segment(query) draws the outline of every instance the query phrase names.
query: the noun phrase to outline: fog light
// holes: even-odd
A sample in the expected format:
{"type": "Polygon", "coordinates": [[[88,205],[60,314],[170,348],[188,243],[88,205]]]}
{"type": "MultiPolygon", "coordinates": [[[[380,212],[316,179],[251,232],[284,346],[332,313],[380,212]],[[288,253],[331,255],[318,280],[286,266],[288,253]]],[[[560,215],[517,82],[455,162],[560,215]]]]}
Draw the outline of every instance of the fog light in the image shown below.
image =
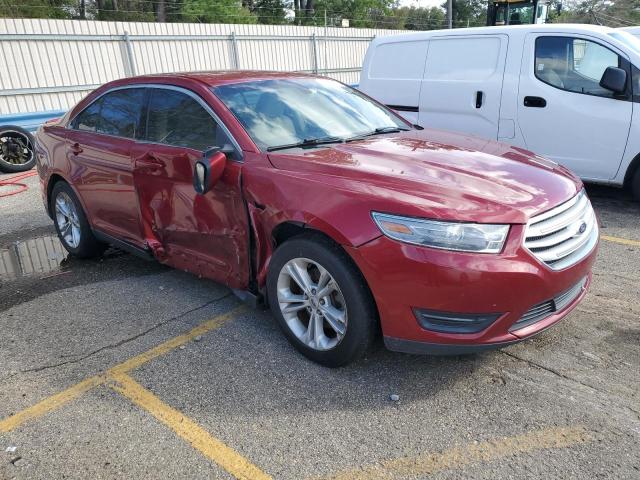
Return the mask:
{"type": "Polygon", "coordinates": [[[427,330],[442,333],[450,333],[459,334],[480,332],[488,327],[498,319],[503,314],[499,313],[479,314],[454,313],[437,311],[413,308],[417,320],[421,327],[427,330]]]}

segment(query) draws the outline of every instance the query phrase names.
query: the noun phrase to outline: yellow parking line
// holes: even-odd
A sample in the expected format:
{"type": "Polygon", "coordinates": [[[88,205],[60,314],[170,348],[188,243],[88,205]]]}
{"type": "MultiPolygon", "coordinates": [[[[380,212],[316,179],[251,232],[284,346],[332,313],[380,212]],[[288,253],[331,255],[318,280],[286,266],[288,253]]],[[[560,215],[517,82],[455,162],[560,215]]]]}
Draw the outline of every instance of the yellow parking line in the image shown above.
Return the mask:
{"type": "Polygon", "coordinates": [[[30,420],[35,419],[61,407],[91,389],[104,383],[109,375],[126,373],[157,357],[165,354],[176,348],[209,331],[217,328],[246,310],[246,306],[241,306],[218,316],[194,328],[188,332],[168,340],[157,346],[120,364],[113,367],[106,372],[86,379],[75,385],[59,393],[49,397],[30,407],[4,419],[0,420],[0,433],[5,433],[10,431],[30,420]]]}
{"type": "Polygon", "coordinates": [[[627,245],[640,247],[640,241],[627,239],[613,236],[601,235],[601,239],[611,242],[627,245]]]}
{"type": "Polygon", "coordinates": [[[103,383],[105,379],[104,375],[98,375],[89,378],[59,393],[49,397],[30,407],[0,421],[0,433],[5,433],[32,419],[37,418],[57,409],[76,398],[87,391],[103,383]]]}
{"type": "Polygon", "coordinates": [[[122,373],[116,373],[111,377],[117,383],[108,385],[113,389],[127,398],[173,430],[177,435],[188,442],[196,449],[236,478],[250,480],[266,480],[272,478],[250,462],[237,452],[212,436],[195,422],[177,410],[164,403],[154,394],[140,385],[127,375],[122,373]]]}
{"type": "Polygon", "coordinates": [[[387,460],[375,465],[343,471],[333,476],[327,478],[334,480],[384,479],[423,476],[430,475],[440,471],[456,469],[469,464],[479,462],[487,462],[514,455],[546,449],[565,448],[578,444],[589,442],[592,438],[584,427],[554,427],[525,433],[520,435],[456,447],[437,453],[429,453],[416,456],[387,460]]]}
{"type": "Polygon", "coordinates": [[[170,339],[148,351],[131,358],[124,362],[111,368],[106,372],[109,374],[115,374],[126,373],[148,362],[153,359],[165,354],[192,340],[196,337],[204,334],[214,329],[218,328],[231,319],[247,310],[246,306],[240,306],[228,312],[203,323],[184,334],[170,339]]]}

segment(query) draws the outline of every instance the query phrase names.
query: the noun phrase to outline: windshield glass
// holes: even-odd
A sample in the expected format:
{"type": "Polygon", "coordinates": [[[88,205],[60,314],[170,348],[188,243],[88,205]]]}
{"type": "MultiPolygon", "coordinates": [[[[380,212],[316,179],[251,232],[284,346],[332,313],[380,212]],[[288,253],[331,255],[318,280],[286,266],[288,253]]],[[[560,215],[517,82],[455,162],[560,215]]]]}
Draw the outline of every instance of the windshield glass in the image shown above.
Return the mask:
{"type": "Polygon", "coordinates": [[[608,34],[614,38],[618,40],[624,44],[628,47],[634,50],[636,53],[640,53],[640,39],[634,35],[627,32],[612,32],[608,34]]]}
{"type": "Polygon", "coordinates": [[[273,80],[263,80],[218,86],[212,89],[215,94],[233,113],[254,141],[262,150],[273,149],[280,146],[305,142],[315,139],[324,139],[336,137],[338,141],[384,129],[400,128],[404,129],[408,126],[391,112],[366,98],[355,90],[330,79],[310,78],[284,78],[273,80]]]}

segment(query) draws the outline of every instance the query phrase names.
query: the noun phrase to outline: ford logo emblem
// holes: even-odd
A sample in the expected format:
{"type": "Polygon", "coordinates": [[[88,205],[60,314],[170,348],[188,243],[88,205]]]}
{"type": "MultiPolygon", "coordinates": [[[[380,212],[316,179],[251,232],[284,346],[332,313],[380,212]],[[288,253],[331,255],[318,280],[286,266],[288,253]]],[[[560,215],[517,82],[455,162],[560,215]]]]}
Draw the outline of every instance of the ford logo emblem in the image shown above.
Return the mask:
{"type": "Polygon", "coordinates": [[[587,227],[587,226],[586,222],[582,222],[579,227],[578,229],[578,233],[582,234],[583,233],[586,231],[587,227]]]}

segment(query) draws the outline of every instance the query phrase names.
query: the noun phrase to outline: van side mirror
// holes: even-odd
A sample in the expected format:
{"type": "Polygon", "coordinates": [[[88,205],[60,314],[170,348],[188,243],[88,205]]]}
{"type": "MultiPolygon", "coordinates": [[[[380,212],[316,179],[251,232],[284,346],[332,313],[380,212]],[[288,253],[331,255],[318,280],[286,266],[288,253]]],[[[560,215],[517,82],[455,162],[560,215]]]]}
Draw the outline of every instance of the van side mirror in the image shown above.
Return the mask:
{"type": "Polygon", "coordinates": [[[617,94],[624,93],[626,86],[627,74],[625,70],[617,67],[610,67],[605,70],[599,83],[600,86],[617,94]]]}
{"type": "Polygon", "coordinates": [[[222,177],[227,161],[227,156],[223,148],[215,147],[204,152],[202,159],[197,161],[194,168],[193,181],[193,185],[196,192],[201,195],[206,193],[212,189],[218,180],[222,177]]]}

